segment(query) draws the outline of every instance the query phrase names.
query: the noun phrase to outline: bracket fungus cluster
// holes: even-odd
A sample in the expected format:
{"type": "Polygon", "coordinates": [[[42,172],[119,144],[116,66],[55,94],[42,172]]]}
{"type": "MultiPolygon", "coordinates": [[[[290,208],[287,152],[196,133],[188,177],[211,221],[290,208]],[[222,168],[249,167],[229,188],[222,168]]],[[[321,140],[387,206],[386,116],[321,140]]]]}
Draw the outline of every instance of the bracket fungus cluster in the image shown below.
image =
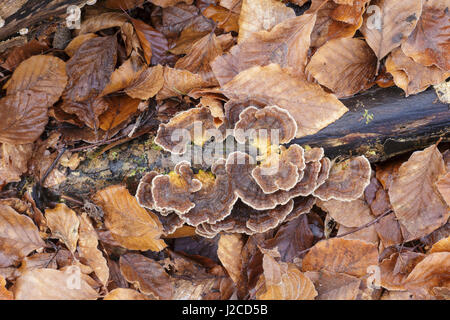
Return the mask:
{"type": "Polygon", "coordinates": [[[202,146],[214,136],[216,145],[221,143],[231,134],[238,145],[245,146],[237,151],[225,150],[225,154],[217,157],[210,168],[203,170],[193,169],[189,161],[180,161],[170,173],[149,172],[142,179],[138,187],[136,197],[140,205],[157,213],[164,227],[165,233],[170,234],[184,224],[194,226],[198,235],[212,238],[221,232],[253,234],[267,231],[310,211],[317,199],[324,201],[331,199],[350,201],[360,198],[370,181],[371,173],[370,163],[364,156],[354,157],[341,162],[335,163],[325,156],[322,148],[303,147],[296,144],[287,145],[298,135],[298,124],[288,110],[272,105],[262,106],[258,103],[252,104],[229,100],[223,121],[218,125],[209,108],[203,107],[193,108],[175,115],[168,123],[160,125],[155,142],[165,150],[177,155],[186,153],[189,142],[202,146]],[[252,147],[258,151],[256,155],[250,153],[247,147],[252,147]],[[183,136],[175,130],[185,130],[183,136]]]}

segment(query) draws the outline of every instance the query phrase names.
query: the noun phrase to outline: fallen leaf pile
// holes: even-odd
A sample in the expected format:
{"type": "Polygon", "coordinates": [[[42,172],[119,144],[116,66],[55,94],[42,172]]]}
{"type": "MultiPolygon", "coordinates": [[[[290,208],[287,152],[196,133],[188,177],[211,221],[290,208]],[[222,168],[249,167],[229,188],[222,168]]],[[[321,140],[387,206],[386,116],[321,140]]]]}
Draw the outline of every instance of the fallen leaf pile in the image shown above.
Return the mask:
{"type": "Polygon", "coordinates": [[[443,84],[450,75],[449,2],[444,0],[231,0],[105,0],[84,8],[80,29],[74,30],[64,51],[51,47],[56,25],[23,45],[0,51],[1,96],[0,101],[0,299],[102,299],[106,300],[213,299],[307,300],[450,299],[450,152],[445,144],[438,143],[384,163],[372,164],[363,156],[329,159],[322,148],[290,144],[297,138],[315,134],[343,116],[348,110],[343,99],[363,92],[376,85],[401,87],[405,96],[417,94],[434,85],[443,84]],[[254,160],[249,153],[239,151],[226,154],[200,169],[183,160],[167,170],[161,166],[147,169],[141,180],[116,182],[95,191],[86,183],[87,198],[82,199],[48,191],[59,186],[85,159],[79,151],[128,142],[149,133],[155,136],[153,145],[167,155],[184,155],[191,146],[204,147],[210,141],[221,143],[230,137],[240,144],[248,143],[266,156],[254,160]],[[278,142],[240,135],[240,130],[276,129],[282,133],[278,142]],[[182,128],[197,136],[192,139],[173,141],[173,133],[182,128]],[[261,174],[274,163],[280,165],[280,174],[261,174]]]}

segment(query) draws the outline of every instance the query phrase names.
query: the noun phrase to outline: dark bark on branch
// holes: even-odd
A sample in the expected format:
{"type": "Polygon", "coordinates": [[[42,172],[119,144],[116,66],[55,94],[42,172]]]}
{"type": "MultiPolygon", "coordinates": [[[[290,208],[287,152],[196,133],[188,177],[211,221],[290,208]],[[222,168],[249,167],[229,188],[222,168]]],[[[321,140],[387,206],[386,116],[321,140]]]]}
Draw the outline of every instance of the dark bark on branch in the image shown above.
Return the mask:
{"type": "Polygon", "coordinates": [[[18,35],[18,31],[23,28],[29,28],[39,23],[49,20],[55,21],[59,19],[63,20],[67,15],[67,8],[71,5],[84,5],[88,0],[2,0],[0,3],[0,17],[5,21],[5,25],[0,30],[0,40],[5,40],[11,36],[18,35]]]}
{"type": "MultiPolygon", "coordinates": [[[[435,91],[431,89],[420,94],[406,98],[400,89],[394,88],[374,89],[351,99],[343,100],[344,104],[349,108],[349,112],[336,122],[314,135],[298,139],[293,142],[303,145],[320,146],[325,148],[326,155],[331,158],[339,156],[359,155],[364,154],[373,162],[381,161],[403,153],[424,148],[442,138],[443,142],[450,141],[450,115],[449,106],[440,102],[437,97],[435,91]],[[370,114],[374,115],[372,121],[366,117],[370,114]]],[[[147,135],[116,147],[103,153],[98,153],[85,154],[86,159],[76,170],[69,173],[66,181],[57,188],[60,193],[71,196],[84,197],[93,192],[106,186],[117,183],[125,183],[133,190],[144,173],[154,169],[165,170],[173,166],[167,153],[160,151],[152,142],[154,138],[147,135]]]]}

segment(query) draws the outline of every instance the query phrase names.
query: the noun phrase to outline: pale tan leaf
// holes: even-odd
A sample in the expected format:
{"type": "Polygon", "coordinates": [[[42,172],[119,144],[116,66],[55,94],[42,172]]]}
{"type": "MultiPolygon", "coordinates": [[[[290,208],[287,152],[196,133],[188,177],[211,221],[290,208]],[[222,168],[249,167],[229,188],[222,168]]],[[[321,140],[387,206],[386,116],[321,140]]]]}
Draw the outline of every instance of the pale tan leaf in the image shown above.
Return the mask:
{"type": "Polygon", "coordinates": [[[159,251],[167,247],[163,240],[159,239],[163,232],[163,228],[156,215],[139,206],[135,197],[131,196],[125,187],[119,185],[117,186],[112,186],[97,192],[95,196],[95,200],[102,208],[105,214],[105,225],[111,231],[113,238],[123,246],[131,250],[148,250],[159,251]]]}
{"type": "Polygon", "coordinates": [[[37,228],[29,217],[19,214],[9,206],[4,205],[0,205],[0,267],[7,267],[16,263],[23,259],[30,253],[35,250],[42,248],[45,244],[41,238],[37,228]]]}
{"type": "Polygon", "coordinates": [[[243,0],[239,20],[239,30],[238,43],[251,36],[255,32],[263,30],[267,31],[273,28],[274,26],[287,19],[295,17],[295,13],[292,9],[287,7],[281,2],[274,0],[243,0]]]}
{"type": "Polygon", "coordinates": [[[61,203],[56,205],[54,209],[45,209],[45,215],[48,225],[52,232],[52,237],[60,239],[73,254],[76,250],[77,242],[79,237],[78,230],[80,223],[75,212],[65,205],[65,204],[61,203]]]}
{"type": "Polygon", "coordinates": [[[0,301],[3,300],[13,300],[14,298],[14,296],[12,292],[6,289],[6,281],[0,274],[0,301]]]}
{"type": "Polygon", "coordinates": [[[446,223],[450,215],[450,211],[437,190],[435,183],[439,178],[439,176],[445,173],[445,168],[443,158],[436,145],[432,145],[424,150],[414,152],[411,156],[408,161],[402,164],[389,189],[389,196],[396,216],[400,224],[405,241],[413,240],[427,235],[446,223]]]}
{"type": "Polygon", "coordinates": [[[316,300],[356,300],[361,282],[361,280],[353,276],[341,273],[335,273],[324,270],[323,271],[317,272],[311,271],[305,272],[305,275],[312,280],[318,293],[316,300]]]}
{"type": "Polygon", "coordinates": [[[261,288],[256,292],[257,299],[262,300],[312,300],[317,296],[317,292],[312,281],[299,270],[294,264],[290,263],[278,262],[272,257],[266,254],[263,258],[263,264],[264,274],[260,276],[257,286],[261,288]]]}
{"type": "Polygon", "coordinates": [[[240,73],[223,87],[224,94],[230,98],[235,99],[253,99],[257,101],[263,101],[268,105],[276,105],[288,111],[295,120],[298,126],[296,137],[300,137],[315,133],[338,119],[348,110],[334,95],[326,93],[320,86],[292,76],[282,70],[280,66],[276,64],[271,64],[264,67],[253,67],[240,73]]]}
{"type": "Polygon", "coordinates": [[[18,278],[13,288],[14,295],[16,300],[93,300],[98,297],[98,293],[81,277],[75,281],[71,279],[77,274],[51,269],[36,269],[34,270],[28,271],[18,278]],[[80,286],[77,289],[77,280],[80,286]]]}
{"type": "Polygon", "coordinates": [[[237,283],[239,279],[240,275],[242,271],[242,258],[241,253],[244,243],[241,234],[232,234],[228,235],[224,234],[220,236],[218,245],[217,254],[221,262],[234,282],[237,283]]]}
{"type": "Polygon", "coordinates": [[[116,288],[108,293],[103,299],[104,300],[152,300],[147,296],[135,290],[127,288],[116,288]]]}
{"type": "Polygon", "coordinates": [[[323,240],[317,243],[306,255],[302,262],[302,271],[320,271],[324,270],[337,273],[343,273],[354,276],[359,277],[366,275],[369,266],[378,264],[378,253],[377,246],[360,240],[350,240],[338,238],[332,238],[327,240],[323,240]]]}
{"type": "Polygon", "coordinates": [[[21,179],[21,175],[28,170],[28,163],[31,158],[33,149],[33,144],[27,144],[15,145],[4,143],[0,145],[0,187],[8,183],[13,182],[19,182],[21,179]]]}
{"type": "Polygon", "coordinates": [[[180,70],[164,66],[164,84],[162,88],[156,96],[156,100],[161,100],[166,99],[172,97],[180,97],[183,95],[187,95],[192,89],[205,87],[209,85],[209,83],[204,81],[200,75],[191,73],[191,72],[184,70],[180,70]]]}
{"type": "Polygon", "coordinates": [[[380,0],[371,1],[371,5],[377,6],[378,10],[370,14],[366,13],[364,17],[364,21],[361,30],[369,46],[372,48],[379,60],[383,58],[390,52],[401,45],[413,31],[422,12],[422,0],[406,0],[402,1],[380,0]],[[379,25],[376,24],[379,18],[379,25]]]}
{"type": "Polygon", "coordinates": [[[85,212],[79,218],[80,225],[79,230],[79,238],[78,251],[81,261],[92,268],[100,281],[106,287],[109,277],[109,270],[106,259],[103,256],[102,252],[97,248],[98,244],[98,236],[85,212]]]}
{"type": "Polygon", "coordinates": [[[377,59],[370,48],[364,40],[353,38],[342,38],[329,41],[317,50],[307,67],[306,71],[314,77],[321,85],[325,86],[331,90],[339,97],[344,97],[351,96],[372,86],[374,82],[376,71],[377,59]],[[338,77],[332,75],[334,74],[339,75],[338,77]]]}
{"type": "Polygon", "coordinates": [[[151,294],[160,299],[165,300],[172,298],[174,288],[170,278],[162,266],[155,261],[139,254],[129,253],[128,254],[122,255],[120,259],[120,270],[128,282],[132,283],[143,293],[149,295],[151,294]]]}
{"type": "Polygon", "coordinates": [[[437,188],[439,192],[442,196],[448,207],[449,206],[450,208],[450,172],[448,172],[448,173],[440,178],[436,183],[437,188]]]}
{"type": "Polygon", "coordinates": [[[138,77],[137,77],[126,87],[125,91],[130,97],[143,100],[147,100],[153,97],[163,88],[164,82],[164,66],[159,65],[145,69],[138,77]]]}

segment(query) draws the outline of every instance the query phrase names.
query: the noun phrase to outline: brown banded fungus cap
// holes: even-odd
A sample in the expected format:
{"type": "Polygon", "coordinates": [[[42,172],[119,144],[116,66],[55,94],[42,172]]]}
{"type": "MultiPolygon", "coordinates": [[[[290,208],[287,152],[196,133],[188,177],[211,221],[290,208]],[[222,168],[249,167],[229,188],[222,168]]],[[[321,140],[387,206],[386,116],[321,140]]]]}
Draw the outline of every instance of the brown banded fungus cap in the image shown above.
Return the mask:
{"type": "Polygon", "coordinates": [[[187,151],[187,146],[190,142],[202,146],[205,142],[214,137],[219,141],[224,139],[224,135],[225,125],[218,129],[215,123],[213,115],[211,113],[209,108],[205,107],[194,108],[181,112],[176,115],[166,124],[162,124],[160,125],[154,142],[165,150],[170,152],[173,154],[183,154],[187,151]]]}
{"type": "Polygon", "coordinates": [[[198,179],[195,179],[193,171],[192,171],[188,162],[182,161],[175,166],[174,170],[167,175],[158,175],[153,178],[152,183],[151,191],[155,210],[162,212],[174,211],[175,213],[183,215],[196,205],[191,200],[191,193],[201,190],[202,184],[198,179]]]}
{"type": "Polygon", "coordinates": [[[196,228],[196,233],[205,237],[212,238],[221,232],[240,233],[244,233],[248,235],[265,232],[274,228],[281,224],[292,211],[294,204],[293,200],[289,200],[287,204],[276,206],[275,208],[267,210],[256,210],[246,205],[241,201],[236,202],[231,214],[224,219],[213,224],[203,223],[196,228]]]}
{"type": "Polygon", "coordinates": [[[315,196],[324,201],[332,199],[347,201],[355,200],[362,196],[365,189],[370,184],[371,172],[371,167],[369,162],[365,156],[358,156],[346,160],[339,163],[335,163],[331,168],[328,179],[323,184],[314,191],[314,196],[315,196]]]}
{"type": "Polygon", "coordinates": [[[240,112],[239,120],[236,124],[234,130],[235,139],[240,143],[245,143],[248,139],[253,140],[256,145],[254,146],[260,146],[261,142],[263,145],[260,147],[265,147],[264,143],[271,145],[275,143],[272,139],[273,134],[277,134],[278,138],[277,145],[287,143],[291,141],[294,138],[297,131],[297,125],[294,119],[287,110],[280,108],[277,106],[267,106],[261,109],[251,106],[240,112]],[[266,141],[258,141],[263,138],[269,139],[266,141]]]}
{"type": "Polygon", "coordinates": [[[262,163],[252,170],[252,177],[265,193],[272,193],[279,190],[291,190],[303,176],[303,169],[305,168],[304,155],[304,149],[298,145],[293,145],[286,149],[282,148],[280,153],[273,153],[263,160],[262,163]]]}

